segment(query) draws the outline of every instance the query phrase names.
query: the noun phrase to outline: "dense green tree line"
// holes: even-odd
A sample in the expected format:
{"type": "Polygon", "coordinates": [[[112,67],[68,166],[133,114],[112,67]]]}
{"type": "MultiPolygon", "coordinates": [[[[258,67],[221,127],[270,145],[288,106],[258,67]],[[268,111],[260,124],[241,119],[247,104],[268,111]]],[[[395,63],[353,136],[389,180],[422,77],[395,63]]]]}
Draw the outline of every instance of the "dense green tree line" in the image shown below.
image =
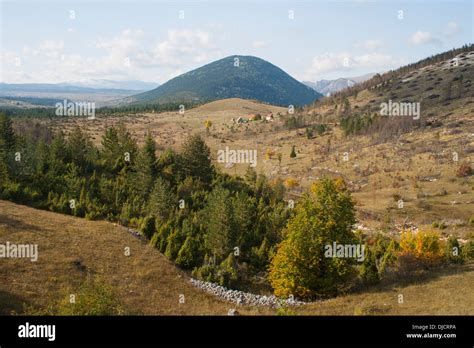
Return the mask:
{"type": "Polygon", "coordinates": [[[349,117],[341,118],[340,125],[344,131],[345,135],[360,134],[366,133],[375,120],[377,121],[380,118],[376,115],[372,116],[366,114],[364,115],[356,115],[349,117]]]}
{"type": "Polygon", "coordinates": [[[267,279],[276,295],[285,297],[314,298],[336,295],[353,287],[374,284],[389,274],[417,271],[416,267],[431,267],[445,262],[460,263],[474,258],[472,240],[461,248],[454,237],[446,243],[435,233],[404,234],[400,242],[381,234],[370,237],[354,231],[355,209],[350,193],[342,179],[323,179],[313,184],[294,209],[284,201],[285,189],[280,180],[269,180],[249,167],[244,179],[219,172],[212,164],[210,150],[199,135],[188,137],[180,152],[168,149],[157,155],[155,142],[149,133],[141,147],[123,125],[108,128],[102,138],[100,147],[95,146],[87,134],[76,128],[67,136],[61,133],[53,134],[47,127],[35,124],[14,128],[10,119],[0,113],[0,199],[6,199],[39,208],[91,219],[105,219],[138,229],[157,249],[183,269],[189,270],[195,277],[233,288],[249,289],[267,279]],[[366,252],[358,264],[354,258],[326,253],[332,243],[351,247],[364,246],[366,252]]]}
{"type": "Polygon", "coordinates": [[[211,162],[210,150],[200,136],[192,136],[184,144],[180,153],[167,149],[158,156],[153,138],[147,134],[143,147],[139,147],[136,141],[123,125],[108,128],[102,138],[100,147],[94,146],[88,135],[77,127],[67,136],[61,133],[53,134],[44,126],[32,125],[15,134],[11,120],[2,114],[0,120],[0,197],[34,207],[91,219],[105,219],[140,229],[152,244],[180,266],[193,271],[197,277],[227,285],[238,286],[252,281],[252,277],[266,271],[272,251],[281,240],[281,231],[291,213],[283,199],[284,187],[281,181],[269,181],[264,175],[258,175],[250,169],[245,178],[234,177],[218,172],[211,162]]]}
{"type": "MultiPolygon", "coordinates": [[[[172,103],[139,103],[127,105],[111,107],[105,107],[97,108],[96,113],[96,117],[100,117],[112,115],[117,116],[130,114],[147,113],[176,112],[185,111],[201,105],[197,103],[181,102],[183,103],[174,102],[172,103]]],[[[16,107],[0,107],[0,111],[9,117],[36,118],[53,118],[64,117],[62,116],[57,116],[55,105],[58,101],[62,103],[62,100],[37,98],[31,98],[31,102],[36,105],[44,105],[48,107],[41,107],[23,108],[15,106],[16,107]]]]}

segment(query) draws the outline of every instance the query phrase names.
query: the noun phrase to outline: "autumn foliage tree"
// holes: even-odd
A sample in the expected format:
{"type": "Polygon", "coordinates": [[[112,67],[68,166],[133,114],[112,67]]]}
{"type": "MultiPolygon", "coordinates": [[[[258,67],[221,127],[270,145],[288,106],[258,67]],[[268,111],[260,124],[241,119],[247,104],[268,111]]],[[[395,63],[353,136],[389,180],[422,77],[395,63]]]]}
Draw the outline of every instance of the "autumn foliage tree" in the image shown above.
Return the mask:
{"type": "Polygon", "coordinates": [[[210,129],[212,126],[212,121],[210,120],[206,120],[204,123],[205,127],[207,132],[209,133],[210,129]]]}
{"type": "Polygon", "coordinates": [[[400,240],[400,254],[398,258],[399,266],[403,272],[410,271],[412,270],[406,268],[416,268],[416,266],[433,266],[439,264],[442,260],[444,256],[444,249],[443,244],[440,239],[440,235],[435,231],[425,230],[421,230],[416,233],[412,231],[403,231],[400,240]]]}
{"type": "Polygon", "coordinates": [[[355,236],[352,231],[352,226],[355,222],[354,205],[351,196],[342,180],[324,179],[312,185],[309,193],[305,195],[295,208],[295,213],[288,223],[285,232],[286,237],[278,246],[277,251],[271,262],[269,272],[269,280],[276,296],[287,297],[291,295],[300,298],[312,298],[336,294],[340,290],[348,286],[353,270],[352,264],[355,260],[347,258],[331,258],[325,257],[325,246],[334,242],[341,244],[354,244],[355,236]]]}
{"type": "Polygon", "coordinates": [[[291,178],[286,179],[284,185],[289,189],[293,189],[299,186],[299,182],[294,178],[290,177],[291,178]]]}

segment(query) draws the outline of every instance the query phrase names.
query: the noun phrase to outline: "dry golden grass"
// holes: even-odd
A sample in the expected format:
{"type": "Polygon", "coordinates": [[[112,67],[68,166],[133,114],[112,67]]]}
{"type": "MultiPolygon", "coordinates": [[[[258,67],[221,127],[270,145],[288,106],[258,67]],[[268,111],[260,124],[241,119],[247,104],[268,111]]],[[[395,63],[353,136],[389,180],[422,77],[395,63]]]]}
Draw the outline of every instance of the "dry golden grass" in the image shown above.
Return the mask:
{"type": "MultiPolygon", "coordinates": [[[[348,182],[355,200],[360,222],[372,233],[383,230],[396,235],[395,225],[407,221],[421,227],[444,221],[449,226],[441,232],[444,237],[452,234],[464,239],[473,239],[474,225],[468,223],[474,212],[474,178],[456,178],[457,167],[463,162],[474,164],[474,114],[473,92],[474,66],[472,57],[462,68],[465,86],[462,97],[443,102],[431,97],[435,94],[443,95],[442,85],[456,77],[459,72],[442,64],[426,68],[395,81],[392,89],[385,92],[365,90],[349,98],[353,110],[369,105],[373,108],[389,97],[398,101],[413,95],[413,101],[422,100],[423,117],[436,117],[443,126],[408,132],[386,142],[378,142],[371,136],[346,137],[334,122],[337,112],[333,105],[306,109],[303,115],[323,115],[332,128],[326,134],[307,139],[303,130],[288,130],[284,128],[287,109],[236,98],[213,102],[187,111],[182,115],[177,112],[153,113],[107,117],[91,121],[84,118],[59,118],[51,121],[51,128],[67,132],[77,125],[90,134],[97,146],[107,126],[123,122],[141,144],[147,131],[152,133],[160,152],[169,146],[177,151],[192,132],[201,134],[210,148],[215,163],[219,149],[258,150],[257,170],[272,178],[296,178],[300,187],[289,191],[289,197],[296,198],[314,181],[323,176],[342,176],[348,182]],[[230,120],[253,113],[269,113],[276,115],[274,122],[253,122],[237,125],[230,120]],[[397,197],[403,198],[404,207],[398,210],[397,197]],[[206,119],[213,123],[208,133],[204,125],[206,119]],[[297,158],[290,158],[292,146],[296,147],[297,158]],[[265,154],[270,151],[276,155],[267,160],[265,154]],[[459,157],[458,163],[452,159],[454,151],[459,157]],[[350,156],[348,161],[342,160],[345,152],[350,156]],[[277,159],[280,152],[282,156],[281,164],[277,159]],[[433,81],[443,81],[439,86],[433,81]]],[[[37,238],[45,261],[26,265],[21,261],[2,261],[2,288],[6,295],[0,294],[0,299],[11,295],[13,304],[15,296],[43,306],[54,297],[58,297],[61,289],[79,282],[81,275],[71,264],[77,260],[92,270],[105,275],[107,280],[119,289],[122,301],[136,312],[159,314],[225,314],[230,305],[216,300],[190,287],[185,280],[185,275],[179,272],[160,254],[127,234],[120,228],[104,222],[90,222],[22,207],[3,202],[0,224],[0,238],[37,238]],[[133,246],[130,259],[122,256],[125,244],[133,246]],[[186,305],[177,305],[180,292],[186,295],[186,305]],[[7,273],[17,267],[19,271],[7,273]]],[[[445,271],[440,277],[424,280],[422,284],[406,284],[407,297],[404,305],[396,306],[393,301],[395,291],[390,288],[342,297],[309,306],[300,312],[307,314],[361,314],[380,311],[388,314],[455,313],[472,312],[472,297],[465,295],[467,306],[462,304],[461,297],[473,282],[472,267],[464,266],[458,275],[445,271]],[[452,306],[446,297],[437,308],[435,296],[447,296],[447,291],[454,300],[452,306]],[[411,302],[414,294],[432,294],[433,298],[417,298],[419,305],[411,302]]],[[[228,174],[244,175],[248,164],[238,164],[226,169],[220,162],[215,165],[228,174]]],[[[274,313],[270,310],[242,309],[247,313],[274,313]]]]}
{"type": "MultiPolygon", "coordinates": [[[[93,121],[77,118],[63,118],[53,121],[53,128],[69,131],[75,125],[90,133],[98,144],[107,126],[123,121],[139,142],[143,141],[146,132],[150,131],[158,145],[159,152],[168,147],[178,150],[191,133],[200,133],[210,148],[215,163],[222,171],[235,175],[244,175],[248,164],[235,164],[226,169],[222,163],[216,163],[217,151],[226,148],[241,150],[257,150],[257,172],[261,172],[272,178],[278,177],[285,180],[291,177],[298,180],[300,189],[290,193],[296,197],[314,181],[323,176],[342,176],[349,182],[359,209],[372,214],[376,218],[366,219],[363,215],[359,216],[364,224],[380,227],[386,216],[390,216],[392,223],[400,223],[406,219],[420,225],[442,220],[462,220],[465,225],[472,215],[474,208],[474,182],[472,178],[456,178],[457,167],[463,162],[474,163],[474,120],[469,116],[471,104],[467,104],[467,97],[452,102],[449,106],[438,107],[432,111],[438,113],[445,126],[461,121],[463,126],[433,128],[404,134],[390,142],[378,144],[369,136],[345,137],[339,127],[333,125],[331,131],[324,135],[308,139],[304,136],[304,130],[286,130],[283,126],[284,116],[268,123],[259,121],[238,125],[232,123],[230,119],[258,111],[264,114],[269,111],[285,113],[285,109],[239,99],[231,99],[214,102],[186,111],[184,116],[176,112],[136,116],[110,117],[93,121]],[[404,202],[404,209],[397,210],[396,195],[400,195],[404,202]],[[212,126],[208,135],[203,124],[208,119],[212,121],[212,126]],[[296,148],[297,158],[291,159],[290,155],[293,144],[296,148]],[[459,162],[452,161],[453,151],[459,154],[459,162]],[[275,154],[272,159],[267,159],[265,155],[269,150],[275,154]],[[350,156],[347,162],[342,159],[345,152],[350,156]],[[279,152],[282,156],[281,164],[278,159],[279,152]]],[[[448,232],[463,236],[474,232],[473,226],[458,226],[448,232]]],[[[373,92],[364,91],[355,98],[360,104],[368,103],[373,96],[373,92]]],[[[315,110],[323,115],[325,106],[315,110]]]]}
{"type": "MultiPolygon", "coordinates": [[[[0,200],[0,242],[38,244],[39,258],[37,262],[32,262],[28,259],[0,259],[0,314],[8,314],[13,310],[21,314],[23,304],[36,307],[45,307],[60,299],[68,296],[70,289],[76,289],[86,277],[87,272],[101,276],[102,280],[113,287],[120,301],[125,307],[129,314],[168,315],[226,315],[229,309],[234,308],[233,304],[221,301],[201,291],[189,284],[187,275],[180,271],[161,254],[136,238],[120,227],[104,221],[92,221],[34,209],[0,200]],[[185,294],[185,304],[179,304],[179,294],[185,294]],[[131,255],[127,257],[124,252],[124,247],[130,247],[131,255]],[[83,268],[75,265],[78,260],[83,268]]],[[[240,308],[239,312],[247,314],[271,313],[267,310],[254,308],[240,308]]]]}
{"type": "Polygon", "coordinates": [[[415,278],[401,280],[395,284],[379,285],[369,290],[351,294],[311,304],[297,311],[298,314],[307,315],[474,315],[474,293],[471,289],[474,282],[474,263],[461,266],[454,266],[441,270],[433,271],[415,278]],[[399,303],[399,295],[403,295],[403,303],[399,303]]]}
{"type": "MultiPolygon", "coordinates": [[[[88,272],[101,276],[102,280],[112,287],[128,314],[167,315],[226,315],[230,308],[236,308],[233,304],[222,301],[195,288],[188,283],[188,276],[180,271],[161,254],[136,238],[120,227],[104,221],[92,221],[34,209],[0,200],[0,244],[8,241],[12,243],[39,244],[39,258],[36,263],[26,259],[0,259],[0,314],[22,313],[24,306],[43,308],[64,298],[80,285],[88,272]],[[185,294],[185,304],[179,304],[179,294],[185,294]],[[124,253],[124,247],[130,247],[131,255],[127,257],[124,253]]],[[[471,290],[474,283],[474,264],[468,264],[430,272],[418,278],[406,279],[394,284],[380,285],[368,290],[310,304],[290,311],[300,315],[369,315],[474,314],[474,294],[471,290]],[[404,304],[398,304],[398,294],[404,294],[404,304]]],[[[239,307],[238,311],[245,315],[272,315],[277,311],[267,308],[239,307]]]]}

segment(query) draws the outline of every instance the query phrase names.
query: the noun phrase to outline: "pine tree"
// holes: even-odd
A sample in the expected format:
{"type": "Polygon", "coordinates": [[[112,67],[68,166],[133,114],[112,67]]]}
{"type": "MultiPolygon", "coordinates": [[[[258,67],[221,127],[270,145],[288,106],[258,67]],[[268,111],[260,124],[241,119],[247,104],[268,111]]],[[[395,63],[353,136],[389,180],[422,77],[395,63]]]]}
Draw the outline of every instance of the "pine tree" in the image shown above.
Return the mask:
{"type": "Polygon", "coordinates": [[[120,146],[121,157],[120,157],[122,161],[124,161],[123,167],[131,167],[134,163],[137,156],[138,150],[138,146],[136,141],[133,137],[131,133],[128,131],[123,123],[120,123],[117,128],[118,142],[120,146]],[[124,156],[125,153],[130,154],[130,160],[128,160],[127,156],[124,156]]]}
{"type": "Polygon", "coordinates": [[[7,116],[0,112],[0,187],[7,182],[9,174],[9,168],[11,169],[8,164],[9,162],[9,154],[12,152],[15,145],[15,136],[11,120],[7,116]]]}
{"type": "Polygon", "coordinates": [[[53,138],[50,147],[50,156],[52,162],[56,164],[62,163],[63,164],[70,162],[71,158],[70,154],[67,151],[67,144],[66,140],[62,131],[56,133],[53,138]]]}
{"type": "Polygon", "coordinates": [[[244,192],[238,192],[232,199],[232,207],[233,215],[235,226],[235,236],[236,244],[242,251],[249,250],[251,245],[251,240],[249,240],[252,235],[251,231],[253,230],[253,226],[252,226],[256,219],[255,208],[256,204],[255,199],[250,197],[244,192]]]}
{"type": "Polygon", "coordinates": [[[137,151],[137,145],[131,134],[130,134],[122,123],[117,127],[113,126],[107,129],[102,138],[101,145],[102,143],[102,150],[101,154],[105,165],[108,170],[114,173],[116,173],[125,168],[132,166],[135,162],[135,158],[137,151]]]}
{"type": "Polygon", "coordinates": [[[185,142],[181,153],[182,165],[186,175],[199,180],[206,185],[210,185],[214,174],[214,169],[211,160],[210,149],[199,135],[193,135],[185,142]]]}
{"type": "Polygon", "coordinates": [[[0,190],[8,181],[8,177],[7,160],[7,156],[3,138],[0,138],[0,190]]]}
{"type": "Polygon", "coordinates": [[[148,213],[151,215],[157,216],[163,220],[167,220],[177,203],[170,186],[168,182],[160,177],[158,177],[154,184],[153,189],[150,194],[147,207],[148,213]]]}
{"type": "Polygon", "coordinates": [[[152,216],[146,216],[143,220],[141,226],[141,231],[144,236],[148,239],[150,239],[153,235],[155,232],[155,218],[152,216]]]}
{"type": "Polygon", "coordinates": [[[188,236],[182,246],[178,253],[178,255],[176,259],[176,263],[180,266],[184,268],[190,269],[198,265],[201,260],[200,259],[201,252],[200,248],[200,244],[196,237],[188,236]]]}
{"type": "Polygon", "coordinates": [[[134,185],[139,194],[146,199],[151,191],[153,187],[153,183],[156,178],[157,174],[157,160],[155,152],[156,152],[156,145],[153,139],[149,133],[145,140],[144,147],[140,151],[138,155],[137,161],[135,163],[135,177],[136,175],[135,185],[134,185]]]}
{"type": "Polygon", "coordinates": [[[185,174],[183,173],[182,162],[181,157],[172,150],[173,149],[167,148],[161,155],[158,160],[157,165],[157,170],[163,178],[167,180],[174,187],[185,178],[185,174]]]}
{"type": "Polygon", "coordinates": [[[106,129],[101,141],[102,147],[101,157],[104,161],[107,168],[112,171],[116,171],[119,167],[120,159],[123,155],[121,151],[118,139],[117,129],[114,127],[110,127],[106,129]]]}
{"type": "Polygon", "coordinates": [[[208,250],[219,259],[221,259],[227,255],[236,245],[235,225],[233,216],[231,199],[228,191],[220,187],[218,187],[212,191],[208,199],[208,205],[204,211],[207,230],[205,242],[208,250]]]}
{"type": "Polygon", "coordinates": [[[295,158],[297,157],[295,149],[295,145],[293,145],[292,148],[290,156],[290,158],[295,158]]]}
{"type": "Polygon", "coordinates": [[[342,117],[345,118],[350,117],[351,115],[351,106],[349,101],[347,97],[344,97],[343,101],[342,112],[342,117]]]}
{"type": "Polygon", "coordinates": [[[1,113],[0,114],[0,138],[3,139],[3,148],[4,146],[6,152],[11,151],[13,148],[15,144],[15,135],[12,122],[5,114],[1,113]]]}
{"type": "Polygon", "coordinates": [[[142,151],[145,156],[144,157],[147,166],[152,175],[155,176],[157,175],[157,165],[156,148],[156,144],[153,138],[150,133],[148,133],[145,139],[145,143],[143,148],[142,151]]]}
{"type": "Polygon", "coordinates": [[[165,256],[171,260],[175,260],[185,241],[186,237],[179,229],[175,229],[168,237],[167,240],[167,244],[165,252],[165,256]]]}
{"type": "Polygon", "coordinates": [[[230,253],[226,259],[219,265],[219,273],[218,271],[219,279],[219,284],[226,287],[233,287],[235,284],[238,278],[237,266],[237,262],[233,253],[230,253]]]}
{"type": "Polygon", "coordinates": [[[69,137],[67,143],[67,150],[71,155],[72,162],[78,167],[79,172],[81,175],[92,171],[92,167],[94,162],[97,157],[97,151],[94,147],[89,137],[86,133],[82,132],[80,128],[76,127],[72,132],[69,137]]]}

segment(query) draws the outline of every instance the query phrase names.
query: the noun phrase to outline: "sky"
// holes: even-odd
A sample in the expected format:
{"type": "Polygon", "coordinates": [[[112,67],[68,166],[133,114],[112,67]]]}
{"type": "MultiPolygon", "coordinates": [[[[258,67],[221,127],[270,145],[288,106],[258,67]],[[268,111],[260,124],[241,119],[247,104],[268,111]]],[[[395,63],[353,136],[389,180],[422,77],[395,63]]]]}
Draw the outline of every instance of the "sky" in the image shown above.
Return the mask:
{"type": "Polygon", "coordinates": [[[473,17],[473,0],[439,1],[435,0],[401,1],[322,1],[206,0],[186,1],[102,0],[62,1],[54,0],[26,1],[0,0],[0,83],[57,83],[104,79],[121,81],[138,80],[162,84],[171,78],[221,58],[236,54],[257,56],[276,65],[300,81],[312,81],[356,76],[368,73],[386,71],[462,45],[474,42],[473,17]]]}

